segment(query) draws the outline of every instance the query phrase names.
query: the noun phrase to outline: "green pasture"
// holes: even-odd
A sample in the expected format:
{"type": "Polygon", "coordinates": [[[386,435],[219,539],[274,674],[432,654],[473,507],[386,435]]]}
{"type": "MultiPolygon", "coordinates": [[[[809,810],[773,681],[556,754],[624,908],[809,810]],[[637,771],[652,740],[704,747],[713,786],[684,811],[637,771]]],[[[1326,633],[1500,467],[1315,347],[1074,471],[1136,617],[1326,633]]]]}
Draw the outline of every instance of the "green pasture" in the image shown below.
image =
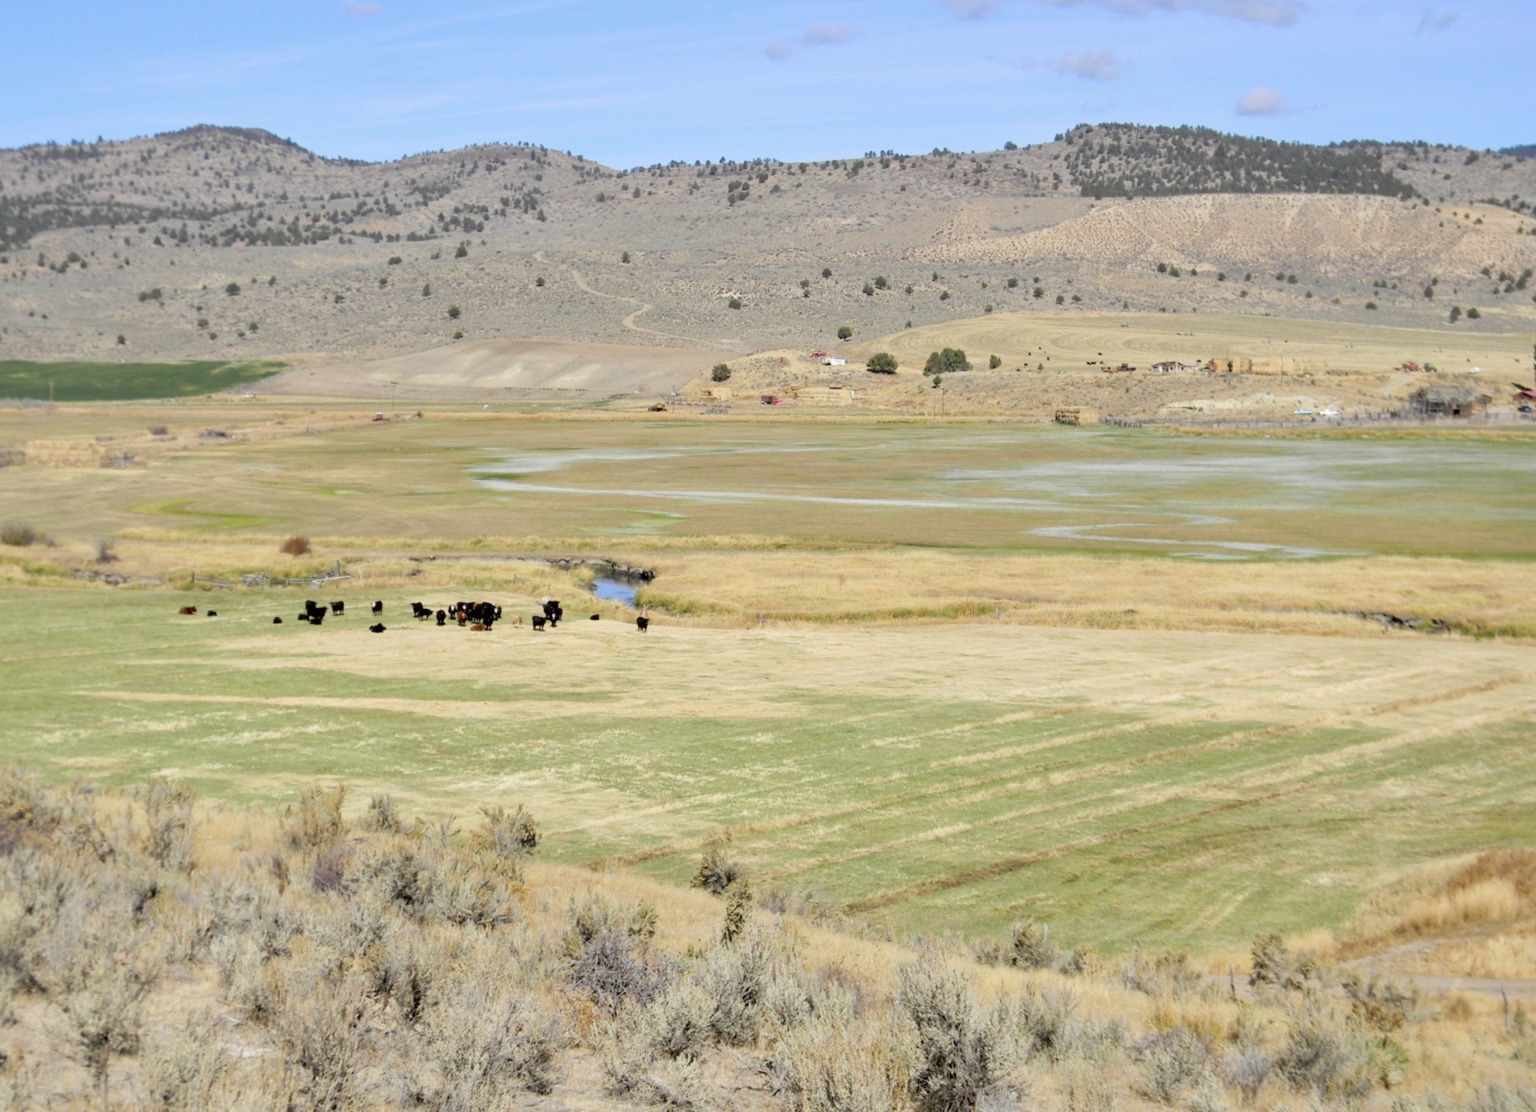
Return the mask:
{"type": "MultiPolygon", "coordinates": [[[[372,636],[357,592],[339,593],[357,613],[316,628],[294,623],[305,591],[169,592],[75,588],[1,590],[0,749],[46,775],[128,785],[158,772],[184,780],[208,798],[274,811],[307,784],[346,782],[359,809],[372,792],[391,792],[407,814],[455,815],[467,829],[482,806],[528,803],[548,833],[542,852],[560,861],[622,863],[685,884],[705,843],[724,835],[759,887],[814,891],[897,931],[996,934],[1024,915],[1047,920],[1063,943],[1213,946],[1241,942],[1261,927],[1289,930],[1339,923],[1365,893],[1420,861],[1536,838],[1536,705],[1529,648],[1417,637],[1344,639],[957,626],[800,632],[656,628],[644,637],[618,620],[589,622],[581,599],[566,600],[572,619],[550,634],[504,626],[484,635],[411,622],[405,595],[385,594],[387,634],[372,636]],[[218,609],[218,618],[177,616],[185,602],[218,609]]],[[[506,596],[509,616],[531,604],[506,596]]]]}
{"type": "Polygon", "coordinates": [[[0,361],[0,398],[44,400],[63,402],[128,401],[190,397],[210,394],[255,382],[279,373],[286,365],[272,361],[214,361],[159,363],[57,362],[0,361]]]}

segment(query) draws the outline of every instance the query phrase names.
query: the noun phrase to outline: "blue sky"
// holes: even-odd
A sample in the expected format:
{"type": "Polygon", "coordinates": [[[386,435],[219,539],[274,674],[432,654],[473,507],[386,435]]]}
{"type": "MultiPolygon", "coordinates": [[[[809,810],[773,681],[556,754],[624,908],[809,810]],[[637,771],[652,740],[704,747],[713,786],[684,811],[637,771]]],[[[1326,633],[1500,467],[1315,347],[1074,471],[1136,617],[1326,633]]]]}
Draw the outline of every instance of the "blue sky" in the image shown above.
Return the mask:
{"type": "Polygon", "coordinates": [[[422,0],[262,0],[255,2],[5,0],[8,53],[0,96],[0,145],[142,135],[201,122],[266,128],[325,155],[377,159],[483,141],[533,141],[625,168],[659,161],[766,156],[801,160],[882,150],[981,149],[1038,141],[1079,122],[1191,123],[1288,140],[1415,139],[1490,147],[1536,142],[1536,83],[1529,60],[1536,43],[1536,0],[872,0],[783,0],[779,3],[580,0],[433,2],[422,0]]]}

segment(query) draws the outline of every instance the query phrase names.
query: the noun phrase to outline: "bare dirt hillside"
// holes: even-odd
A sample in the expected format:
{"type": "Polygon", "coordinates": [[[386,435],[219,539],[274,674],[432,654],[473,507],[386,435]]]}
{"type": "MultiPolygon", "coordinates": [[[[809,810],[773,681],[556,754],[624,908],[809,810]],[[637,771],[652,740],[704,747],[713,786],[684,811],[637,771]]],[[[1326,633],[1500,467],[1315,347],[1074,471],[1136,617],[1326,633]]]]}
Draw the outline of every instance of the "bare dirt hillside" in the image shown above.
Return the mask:
{"type": "Polygon", "coordinates": [[[546,338],[727,352],[830,346],[843,326],[862,338],[1003,311],[1054,317],[1090,309],[1133,312],[1220,311],[1413,326],[1447,324],[1451,305],[1480,312],[1457,328],[1484,334],[1535,327],[1536,222],[1524,197],[1536,196],[1536,161],[1439,147],[1308,148],[1311,161],[1262,177],[1266,147],[1244,155],[1244,193],[1220,193],[1220,149],[1164,136],[1143,150],[1081,128],[1040,147],[977,154],[879,155],[815,163],[677,164],[618,170],[534,145],[487,145],[375,164],[325,159],[260,130],[203,127],[124,142],[38,146],[0,152],[0,358],[233,358],[320,352],[343,358],[382,358],[463,341],[546,338]],[[1192,196],[1098,194],[1106,173],[1139,166],[1192,196]],[[1337,163],[1367,195],[1334,193],[1321,173],[1337,163]]]}
{"type": "Polygon", "coordinates": [[[367,361],[313,361],[247,389],[258,394],[388,398],[403,401],[443,398],[495,401],[560,398],[582,400],[669,395],[710,367],[719,353],[701,350],[552,341],[501,340],[463,342],[419,353],[367,361]]]}

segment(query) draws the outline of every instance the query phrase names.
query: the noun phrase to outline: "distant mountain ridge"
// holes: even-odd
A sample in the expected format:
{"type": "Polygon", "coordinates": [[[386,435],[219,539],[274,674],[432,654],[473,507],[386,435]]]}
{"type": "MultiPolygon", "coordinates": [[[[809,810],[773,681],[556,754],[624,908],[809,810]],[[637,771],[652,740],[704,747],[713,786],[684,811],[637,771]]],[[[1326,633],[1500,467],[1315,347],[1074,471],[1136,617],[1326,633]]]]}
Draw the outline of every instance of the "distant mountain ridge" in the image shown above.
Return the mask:
{"type": "MultiPolygon", "coordinates": [[[[434,163],[463,168],[466,153],[505,150],[571,160],[583,181],[625,173],[577,156],[564,156],[534,144],[490,144],[378,163],[319,155],[266,129],[200,124],[135,140],[32,144],[0,153],[0,251],[22,248],[41,232],[64,228],[182,221],[204,225],[249,210],[254,203],[236,191],[211,197],[183,188],[177,191],[135,189],[157,175],[149,164],[179,158],[209,160],[210,152],[239,148],[244,167],[224,171],[225,177],[290,174],[298,163],[309,169],[402,169],[434,163]],[[133,176],[114,166],[110,180],[87,181],[94,167],[129,148],[133,151],[133,176]],[[27,177],[43,182],[42,166],[75,165],[81,171],[29,191],[27,177]],[[21,163],[19,179],[5,180],[5,162],[21,163]]],[[[1077,125],[1053,142],[1015,149],[1020,158],[1037,163],[1023,184],[1042,196],[1058,192],[1065,186],[1086,197],[1173,196],[1212,193],[1350,193],[1424,199],[1431,194],[1400,173],[1435,152],[1459,152],[1463,149],[1425,144],[1352,141],[1323,146],[1246,137],[1203,128],[1102,123],[1077,125]],[[1067,174],[1045,163],[1063,163],[1067,174]]],[[[296,245],[339,234],[354,221],[332,220],[327,229],[264,228],[259,238],[272,246],[296,245]]],[[[417,200],[429,203],[453,190],[449,181],[414,185],[417,200]]],[[[904,164],[971,157],[940,149],[928,155],[888,155],[904,164]]],[[[723,170],[792,165],[772,158],[725,164],[723,170]]],[[[516,199],[518,208],[536,212],[541,189],[529,188],[516,199]]],[[[1517,159],[1536,157],[1536,144],[1498,152],[1517,159]]],[[[231,242],[247,238],[231,223],[221,237],[231,242]]],[[[815,165],[862,166],[870,156],[815,165]]],[[[257,192],[248,179],[246,194],[257,192]]],[[[1491,203],[1507,204],[1490,193],[1491,203]]]]}
{"type": "Polygon", "coordinates": [[[1420,194],[1414,186],[1396,176],[1386,160],[1388,145],[1374,142],[1350,142],[1322,146],[1243,137],[1200,127],[1152,127],[1124,124],[1081,125],[1064,134],[1064,142],[1072,148],[1066,159],[1073,181],[1085,196],[1169,196],[1208,193],[1347,193],[1412,198],[1420,194]]]}
{"type": "Polygon", "coordinates": [[[1536,307],[1520,276],[1536,269],[1536,160],[1441,145],[1357,142],[1322,147],[1227,136],[1207,129],[1084,124],[1050,142],[986,152],[876,153],[815,161],[673,162],[623,170],[531,143],[486,144],[377,162],[325,158],[262,129],[200,125],[151,137],[0,150],[0,358],[251,358],[298,352],[385,356],[458,340],[549,339],[732,351],[825,347],[846,328],[860,338],[987,313],[1196,312],[1446,325],[1453,309],[1480,311],[1459,329],[1528,328],[1536,307]]]}

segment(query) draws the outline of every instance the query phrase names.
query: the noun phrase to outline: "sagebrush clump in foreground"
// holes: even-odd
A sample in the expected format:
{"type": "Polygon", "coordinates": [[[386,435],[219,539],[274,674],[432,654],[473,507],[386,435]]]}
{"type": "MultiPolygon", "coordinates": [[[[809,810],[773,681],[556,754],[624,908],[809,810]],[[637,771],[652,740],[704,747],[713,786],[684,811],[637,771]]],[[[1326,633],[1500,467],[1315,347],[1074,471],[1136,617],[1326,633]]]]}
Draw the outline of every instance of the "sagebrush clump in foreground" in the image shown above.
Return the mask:
{"type": "Polygon", "coordinates": [[[874,944],[783,911],[798,902],[772,891],[756,901],[739,875],[715,898],[679,891],[675,908],[632,896],[641,881],[533,864],[540,833],[528,812],[489,806],[464,838],[451,820],[405,822],[387,797],[373,798],[356,827],[345,818],[343,790],[310,789],[278,820],[199,809],[184,787],[159,779],[133,791],[102,793],[81,782],[60,790],[14,768],[0,775],[0,1107],[478,1110],[529,1106],[543,1095],[645,1106],[856,1112],[1177,1107],[1216,1112],[1246,1104],[1342,1106],[1391,1090],[1404,1112],[1452,1108],[1455,1101],[1414,1081],[1418,1060],[1432,1056],[1435,1084],[1477,1110],[1530,1109],[1533,1038],[1523,1019],[1464,1038],[1439,1035],[1434,1008],[1403,987],[1349,975],[1339,980],[1274,936],[1258,939],[1245,998],[1201,975],[1184,954],[1136,955],[1119,970],[1087,946],[1063,956],[1034,923],[1023,924],[979,966],[946,946],[874,944]],[[680,946],[666,920],[689,900],[715,907],[712,933],[680,946]]]}

